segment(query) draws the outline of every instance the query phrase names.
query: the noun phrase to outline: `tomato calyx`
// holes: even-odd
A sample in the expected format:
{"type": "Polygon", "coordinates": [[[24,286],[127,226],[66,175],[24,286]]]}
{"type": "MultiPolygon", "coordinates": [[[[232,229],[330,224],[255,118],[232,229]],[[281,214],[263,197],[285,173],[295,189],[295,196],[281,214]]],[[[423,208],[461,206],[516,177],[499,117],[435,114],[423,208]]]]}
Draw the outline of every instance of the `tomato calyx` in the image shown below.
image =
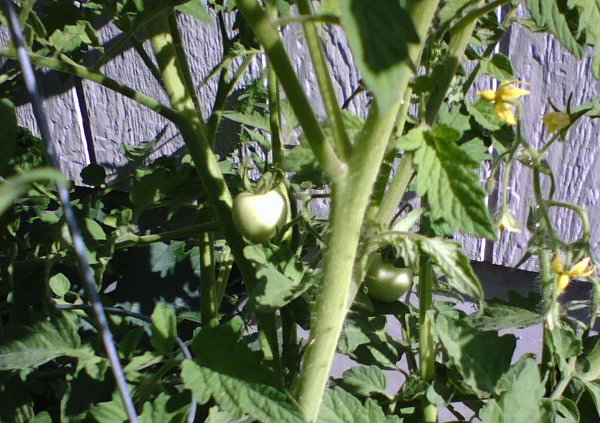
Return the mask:
{"type": "Polygon", "coordinates": [[[272,191],[281,185],[285,179],[285,172],[278,168],[273,168],[266,171],[257,181],[253,181],[250,179],[248,170],[249,166],[247,162],[243,162],[240,168],[240,174],[245,191],[247,191],[256,194],[266,194],[271,191],[272,191]]]}

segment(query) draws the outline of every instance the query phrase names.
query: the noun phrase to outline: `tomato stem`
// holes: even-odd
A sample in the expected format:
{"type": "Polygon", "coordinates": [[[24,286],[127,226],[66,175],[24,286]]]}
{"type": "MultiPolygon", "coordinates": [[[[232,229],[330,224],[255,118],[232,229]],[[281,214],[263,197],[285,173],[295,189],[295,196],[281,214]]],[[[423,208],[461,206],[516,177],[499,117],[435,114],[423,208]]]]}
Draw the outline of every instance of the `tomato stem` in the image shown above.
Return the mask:
{"type": "MultiPolygon", "coordinates": [[[[187,67],[187,62],[178,60],[172,32],[178,31],[174,21],[169,22],[166,16],[160,15],[148,24],[147,28],[170,102],[178,115],[174,122],[178,127],[193,160],[209,203],[214,211],[215,220],[219,225],[230,247],[248,290],[252,289],[257,283],[254,269],[250,261],[245,258],[243,251],[245,243],[235,228],[232,216],[232,197],[222,175],[206,134],[204,121],[196,110],[196,106],[185,83],[187,71],[181,69],[187,67]]],[[[266,357],[278,358],[278,348],[275,317],[262,314],[257,314],[263,351],[266,357]]]]}

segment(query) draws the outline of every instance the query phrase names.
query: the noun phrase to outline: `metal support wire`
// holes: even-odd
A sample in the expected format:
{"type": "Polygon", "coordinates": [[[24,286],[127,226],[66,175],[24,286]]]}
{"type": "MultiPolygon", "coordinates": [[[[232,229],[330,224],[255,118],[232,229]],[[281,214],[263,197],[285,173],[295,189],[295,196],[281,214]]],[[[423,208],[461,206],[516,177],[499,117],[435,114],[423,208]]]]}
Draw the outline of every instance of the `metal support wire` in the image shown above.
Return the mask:
{"type": "MultiPolygon", "coordinates": [[[[134,404],[128,389],[125,377],[103,307],[97,290],[93,271],[88,260],[87,249],[80,232],[70,200],[69,192],[65,185],[57,184],[57,189],[71,237],[74,250],[78,260],[81,274],[87,295],[92,302],[93,314],[96,320],[111,367],[129,419],[133,423],[137,423],[138,419],[134,404]]],[[[60,165],[54,144],[52,140],[45,112],[43,108],[32,65],[27,52],[22,31],[12,0],[3,0],[13,42],[17,50],[18,58],[28,93],[30,97],[34,114],[52,166],[60,170],[60,165]]]]}

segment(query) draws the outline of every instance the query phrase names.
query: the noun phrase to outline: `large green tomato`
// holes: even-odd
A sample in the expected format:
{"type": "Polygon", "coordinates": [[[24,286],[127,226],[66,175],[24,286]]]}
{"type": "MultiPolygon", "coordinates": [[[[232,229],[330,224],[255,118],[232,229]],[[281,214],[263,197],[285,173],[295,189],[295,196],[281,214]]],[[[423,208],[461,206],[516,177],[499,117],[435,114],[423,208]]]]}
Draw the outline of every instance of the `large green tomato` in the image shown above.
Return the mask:
{"type": "Polygon", "coordinates": [[[272,238],[285,223],[287,216],[287,208],[286,203],[282,195],[276,189],[263,194],[257,194],[249,192],[243,192],[236,196],[233,202],[233,217],[234,223],[237,229],[245,238],[254,243],[260,243],[272,238]]]}
{"type": "Polygon", "coordinates": [[[409,288],[412,282],[413,276],[413,271],[409,268],[400,268],[395,266],[391,263],[383,261],[381,254],[376,254],[373,258],[366,275],[365,280],[365,285],[368,290],[368,294],[375,299],[384,302],[390,302],[397,301],[409,288]]]}

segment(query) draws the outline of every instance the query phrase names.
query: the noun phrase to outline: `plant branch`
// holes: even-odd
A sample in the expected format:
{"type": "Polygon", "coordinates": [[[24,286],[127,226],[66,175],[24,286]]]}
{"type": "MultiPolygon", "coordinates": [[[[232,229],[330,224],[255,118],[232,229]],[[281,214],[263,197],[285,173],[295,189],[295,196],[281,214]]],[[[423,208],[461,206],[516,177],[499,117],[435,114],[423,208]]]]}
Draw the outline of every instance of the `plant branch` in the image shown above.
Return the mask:
{"type": "MultiPolygon", "coordinates": [[[[133,423],[138,423],[137,414],[119,358],[112,333],[96,285],[95,277],[88,258],[88,251],[83,239],[67,187],[65,183],[56,183],[56,186],[72,242],[72,246],[78,261],[79,269],[87,296],[92,303],[92,309],[114,378],[128,418],[133,423]]],[[[42,101],[33,69],[25,44],[23,33],[11,0],[4,0],[4,10],[9,22],[9,26],[13,42],[17,49],[19,63],[23,74],[26,87],[31,100],[34,115],[39,128],[41,137],[45,144],[49,159],[54,168],[60,170],[60,162],[48,123],[48,119],[42,105],[42,101]]]]}
{"type": "Polygon", "coordinates": [[[122,249],[137,245],[145,245],[157,242],[164,242],[176,239],[181,239],[191,237],[197,237],[199,233],[206,232],[217,231],[219,228],[215,222],[208,222],[177,229],[156,234],[143,235],[129,234],[125,234],[118,237],[115,241],[115,249],[122,249]]]}
{"type": "MultiPolygon", "coordinates": [[[[304,21],[303,25],[307,46],[314,66],[315,74],[327,115],[331,124],[333,137],[337,152],[342,160],[347,160],[351,152],[352,146],[346,132],[342,114],[335,92],[319,35],[316,27],[316,23],[312,21],[304,21]]],[[[298,0],[297,3],[299,11],[302,15],[309,16],[314,14],[309,0],[298,0]]]]}
{"type": "MultiPolygon", "coordinates": [[[[442,70],[435,83],[435,88],[427,102],[425,114],[425,122],[430,125],[434,123],[440,108],[445,98],[454,76],[474,31],[479,15],[474,15],[468,14],[453,30],[447,54],[441,67],[442,70]]],[[[484,8],[477,10],[478,12],[484,8]]]]}
{"type": "Polygon", "coordinates": [[[303,90],[299,80],[285,49],[277,28],[260,5],[257,0],[237,0],[237,5],[254,32],[257,38],[265,50],[303,130],[306,138],[322,168],[329,177],[334,181],[344,177],[347,171],[347,166],[338,157],[332,147],[327,141],[309,100],[303,90]]]}
{"type": "MultiPolygon", "coordinates": [[[[163,16],[159,16],[147,26],[151,36],[151,40],[164,81],[166,90],[173,108],[178,112],[178,118],[176,122],[192,158],[209,202],[213,210],[216,221],[221,229],[231,249],[245,282],[248,292],[257,284],[254,268],[250,262],[244,255],[243,250],[245,243],[235,228],[232,215],[232,196],[226,184],[206,135],[204,123],[200,115],[196,113],[194,101],[186,88],[184,73],[180,68],[187,65],[178,61],[168,20],[163,16]]],[[[268,341],[262,345],[265,356],[278,357],[278,343],[274,315],[257,314],[261,338],[268,341]]]]}
{"type": "MultiPolygon", "coordinates": [[[[385,153],[401,103],[399,99],[384,111],[378,111],[377,104],[373,105],[348,163],[349,170],[344,176],[333,181],[330,223],[323,263],[323,275],[314,309],[314,318],[301,372],[298,379],[297,396],[306,419],[311,423],[317,420],[320,405],[327,381],[339,338],[351,299],[351,288],[359,285],[361,276],[359,272],[355,273],[354,268],[365,214],[381,162],[385,153]]],[[[423,41],[431,23],[439,0],[409,1],[408,8],[420,38],[423,41]]],[[[409,66],[404,64],[399,86],[400,93],[404,93],[407,88],[412,72],[409,66]]],[[[419,57],[423,43],[409,45],[409,56],[412,61],[419,57]]]]}
{"type": "MultiPolygon", "coordinates": [[[[115,80],[81,65],[69,64],[55,58],[47,57],[28,52],[28,56],[30,60],[34,65],[51,69],[61,72],[73,75],[89,80],[107,88],[135,101],[171,121],[176,122],[179,118],[179,114],[172,109],[162,104],[155,99],[133,89],[115,80]]],[[[0,57],[4,57],[8,59],[17,60],[17,52],[11,48],[0,48],[0,57]]]]}

